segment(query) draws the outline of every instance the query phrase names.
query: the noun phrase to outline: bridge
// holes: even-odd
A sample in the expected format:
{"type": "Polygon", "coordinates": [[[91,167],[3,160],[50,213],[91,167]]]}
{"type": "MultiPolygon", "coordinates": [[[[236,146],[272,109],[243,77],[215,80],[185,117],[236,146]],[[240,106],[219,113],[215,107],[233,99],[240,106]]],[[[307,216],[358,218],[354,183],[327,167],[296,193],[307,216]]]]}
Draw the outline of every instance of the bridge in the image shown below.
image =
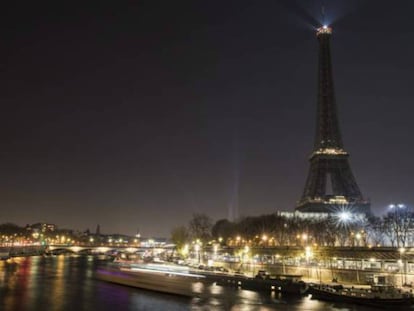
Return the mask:
{"type": "Polygon", "coordinates": [[[75,253],[90,252],[94,254],[107,254],[117,252],[134,253],[140,251],[150,251],[150,250],[154,252],[159,253],[166,251],[172,251],[176,246],[171,244],[169,245],[153,247],[133,246],[135,247],[127,246],[107,246],[85,245],[63,245],[59,244],[57,245],[49,245],[45,247],[45,252],[50,252],[63,251],[75,253]]]}

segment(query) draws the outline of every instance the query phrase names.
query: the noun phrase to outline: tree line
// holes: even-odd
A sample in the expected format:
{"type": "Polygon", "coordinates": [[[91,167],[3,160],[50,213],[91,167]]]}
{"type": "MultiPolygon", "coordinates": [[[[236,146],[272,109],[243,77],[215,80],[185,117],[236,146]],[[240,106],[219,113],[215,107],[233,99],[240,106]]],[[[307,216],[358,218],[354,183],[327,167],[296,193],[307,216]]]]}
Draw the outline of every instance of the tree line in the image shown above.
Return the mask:
{"type": "Polygon", "coordinates": [[[391,209],[384,216],[362,215],[349,214],[346,218],[340,213],[321,218],[303,218],[295,216],[289,217],[278,213],[256,216],[242,217],[238,221],[232,222],[226,219],[221,219],[215,222],[208,216],[204,214],[194,214],[187,226],[183,225],[175,228],[171,231],[171,239],[179,248],[197,241],[205,245],[213,241],[232,246],[238,246],[246,244],[253,246],[296,246],[305,245],[336,246],[380,246],[405,247],[414,245],[414,209],[405,206],[391,209]]]}

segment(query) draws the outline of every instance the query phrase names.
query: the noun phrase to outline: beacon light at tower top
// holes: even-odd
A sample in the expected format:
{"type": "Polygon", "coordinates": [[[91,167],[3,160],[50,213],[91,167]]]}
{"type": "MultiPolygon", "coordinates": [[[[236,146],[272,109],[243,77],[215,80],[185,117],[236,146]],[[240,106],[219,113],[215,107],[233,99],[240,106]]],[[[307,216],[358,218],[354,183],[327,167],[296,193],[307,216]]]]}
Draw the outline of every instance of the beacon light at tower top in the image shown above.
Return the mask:
{"type": "Polygon", "coordinates": [[[326,25],[322,25],[324,26],[318,28],[317,31],[317,35],[324,34],[331,34],[332,32],[332,28],[326,25]]]}

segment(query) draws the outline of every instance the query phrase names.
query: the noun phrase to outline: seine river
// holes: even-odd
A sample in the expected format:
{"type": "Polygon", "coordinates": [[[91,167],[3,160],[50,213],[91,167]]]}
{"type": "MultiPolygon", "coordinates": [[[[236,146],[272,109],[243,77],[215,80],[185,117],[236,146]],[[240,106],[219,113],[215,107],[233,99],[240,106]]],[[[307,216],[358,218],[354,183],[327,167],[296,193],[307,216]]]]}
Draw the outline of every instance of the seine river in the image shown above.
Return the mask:
{"type": "Polygon", "coordinates": [[[152,292],[106,283],[95,279],[94,274],[97,267],[105,263],[91,256],[60,255],[53,257],[29,257],[15,258],[0,262],[0,310],[9,311],[73,311],[92,310],[107,311],[130,310],[166,310],[233,310],[242,311],[255,310],[259,311],[276,310],[336,310],[340,311],[355,310],[374,310],[374,309],[345,305],[338,305],[312,300],[308,297],[299,298],[265,295],[260,295],[254,292],[221,287],[219,292],[206,299],[193,298],[193,299],[152,292]]]}

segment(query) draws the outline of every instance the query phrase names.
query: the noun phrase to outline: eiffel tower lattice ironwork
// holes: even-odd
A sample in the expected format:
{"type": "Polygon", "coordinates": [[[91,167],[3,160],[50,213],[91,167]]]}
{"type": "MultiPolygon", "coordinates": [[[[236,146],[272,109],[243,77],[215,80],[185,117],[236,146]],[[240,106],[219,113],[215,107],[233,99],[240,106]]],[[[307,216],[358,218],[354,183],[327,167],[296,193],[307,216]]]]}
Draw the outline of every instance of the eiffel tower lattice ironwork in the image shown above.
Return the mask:
{"type": "Polygon", "coordinates": [[[296,210],[303,212],[330,213],[336,210],[341,205],[349,205],[355,212],[364,213],[370,213],[370,202],[364,199],[355,179],[348,161],[349,154],[344,150],[339,126],[335,98],[332,71],[330,45],[330,41],[332,30],[330,27],[324,26],[317,30],[317,36],[319,43],[318,99],[317,110],[317,121],[315,141],[313,151],[310,157],[310,168],[303,194],[299,202],[297,203],[296,210]]]}

